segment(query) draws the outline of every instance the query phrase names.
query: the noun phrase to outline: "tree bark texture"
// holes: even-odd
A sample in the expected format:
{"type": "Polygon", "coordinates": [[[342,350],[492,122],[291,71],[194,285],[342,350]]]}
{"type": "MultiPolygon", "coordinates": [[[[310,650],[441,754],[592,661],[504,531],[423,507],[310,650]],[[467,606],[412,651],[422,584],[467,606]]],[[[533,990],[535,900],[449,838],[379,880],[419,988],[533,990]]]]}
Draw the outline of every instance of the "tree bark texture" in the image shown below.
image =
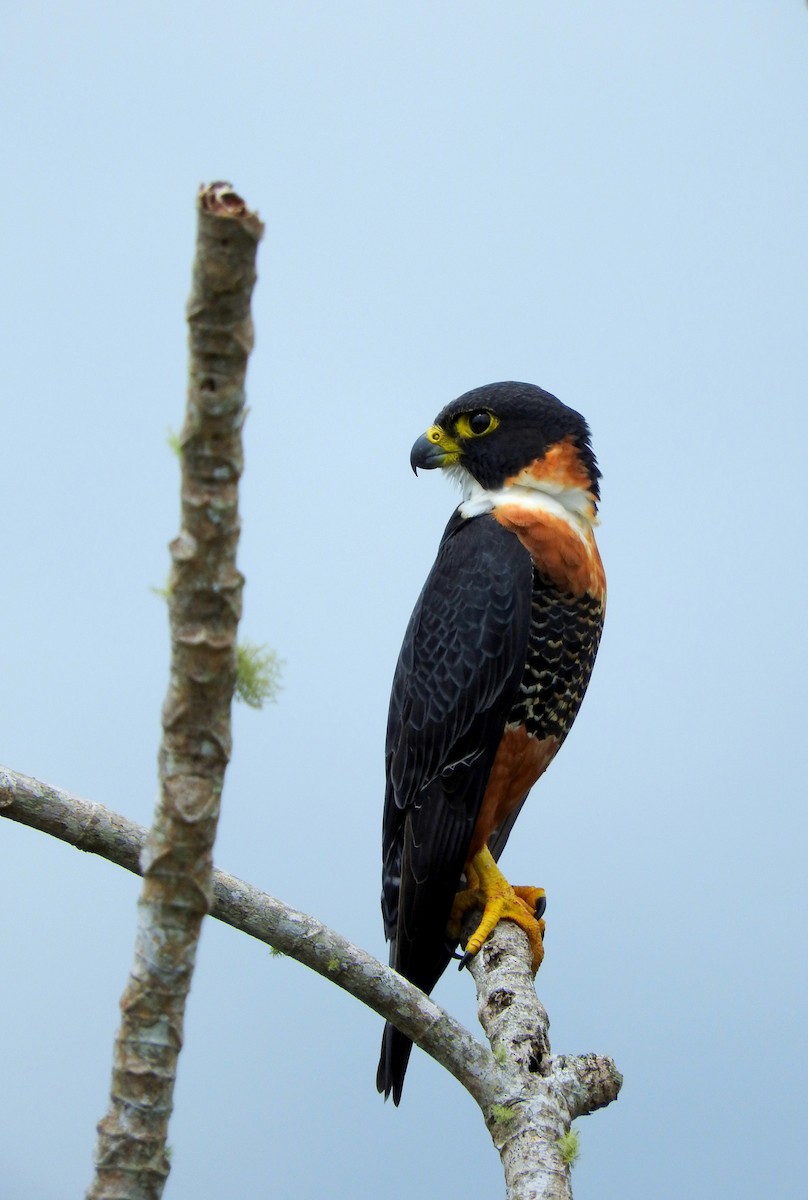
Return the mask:
{"type": "MultiPolygon", "coordinates": [[[[212,916],[290,955],[351,994],[397,1026],[458,1079],[478,1103],[503,1164],[508,1200],[567,1200],[571,1195],[570,1169],[559,1141],[575,1118],[591,1113],[616,1099],[623,1081],[612,1060],[598,1055],[550,1056],[548,1018],[536,995],[530,968],[532,954],[525,934],[509,921],[501,922],[470,966],[477,990],[479,1015],[492,1049],[477,1042],[468,1030],[401,976],[312,917],[292,909],[246,882],[215,870],[212,916]]],[[[147,835],[139,825],[101,806],[0,767],[0,814],[139,872],[139,853],[147,835]]]]}
{"type": "Polygon", "coordinates": [[[503,1164],[507,1200],[572,1200],[571,1167],[564,1140],[575,1118],[589,1114],[616,1099],[623,1081],[612,1060],[594,1054],[552,1057],[548,1038],[549,1018],[537,996],[531,970],[532,954],[526,934],[508,920],[501,922],[469,966],[477,987],[478,1015],[499,1067],[482,1107],[485,1121],[503,1164]]]}
{"type": "Polygon", "coordinates": [[[181,527],[170,547],[172,562],[168,602],[171,637],[170,679],[162,716],[163,735],[159,753],[160,790],[153,824],[142,851],[143,885],[140,897],[133,967],[121,1001],[122,1017],[114,1049],[110,1107],[98,1126],[95,1175],[87,1196],[94,1200],[156,1200],[161,1196],[169,1168],[166,1143],[178,1055],[182,1044],[184,1014],[201,924],[212,903],[212,855],[225,769],[231,750],[230,714],[235,678],[236,641],[243,581],[235,563],[239,532],[238,482],[243,466],[242,429],[245,413],[244,380],[254,333],[249,309],[262,224],[226,183],[200,189],[192,289],[187,312],[190,331],[190,368],[186,415],[181,437],[181,527]]]}

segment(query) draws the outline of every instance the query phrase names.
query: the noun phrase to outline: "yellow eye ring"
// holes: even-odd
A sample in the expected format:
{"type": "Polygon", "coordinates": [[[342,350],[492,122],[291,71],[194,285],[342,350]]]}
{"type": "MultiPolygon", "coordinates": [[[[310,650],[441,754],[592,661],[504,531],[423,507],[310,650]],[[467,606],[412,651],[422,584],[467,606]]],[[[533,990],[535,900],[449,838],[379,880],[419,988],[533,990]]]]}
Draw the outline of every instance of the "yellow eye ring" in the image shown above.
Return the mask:
{"type": "Polygon", "coordinates": [[[488,410],[481,409],[462,414],[457,419],[455,427],[458,435],[465,439],[470,439],[484,436],[492,432],[499,424],[498,418],[488,410]]]}

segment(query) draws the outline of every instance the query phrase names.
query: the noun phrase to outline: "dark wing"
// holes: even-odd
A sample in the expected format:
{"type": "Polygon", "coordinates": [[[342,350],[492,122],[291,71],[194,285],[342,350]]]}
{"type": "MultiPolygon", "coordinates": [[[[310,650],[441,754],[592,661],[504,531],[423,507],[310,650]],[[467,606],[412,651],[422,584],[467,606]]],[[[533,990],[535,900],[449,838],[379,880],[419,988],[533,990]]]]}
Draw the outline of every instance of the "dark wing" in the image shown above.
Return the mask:
{"type": "MultiPolygon", "coordinates": [[[[436,560],[410,620],[395,673],[391,697],[386,748],[387,780],[383,832],[383,878],[382,907],[392,966],[426,992],[432,989],[452,956],[445,930],[496,751],[524,671],[530,617],[532,560],[517,538],[487,514],[465,520],[455,513],[444,533],[436,560]]],[[[398,1103],[411,1042],[388,1025],[376,1085],[398,1103]]]]}

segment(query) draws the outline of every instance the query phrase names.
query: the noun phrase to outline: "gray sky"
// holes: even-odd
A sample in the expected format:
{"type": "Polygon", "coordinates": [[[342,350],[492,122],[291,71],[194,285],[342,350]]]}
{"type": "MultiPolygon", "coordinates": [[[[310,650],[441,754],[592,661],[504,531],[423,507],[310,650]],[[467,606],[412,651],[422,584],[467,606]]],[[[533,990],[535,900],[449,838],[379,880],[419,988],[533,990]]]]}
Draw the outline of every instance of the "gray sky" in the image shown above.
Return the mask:
{"type": "MultiPolygon", "coordinates": [[[[409,447],[446,401],[471,387],[508,377],[539,383],[588,416],[604,474],[600,543],[611,586],[606,631],[593,682],[572,736],[524,811],[502,863],[511,879],[548,888],[548,939],[538,988],[551,1016],[555,1051],[611,1053],[626,1076],[618,1104],[583,1121],[575,1200],[804,1197],[805,919],[805,537],[808,11],[799,0],[441,3],[52,4],[5,5],[0,22],[0,102],[4,111],[0,322],[5,380],[3,412],[4,602],[0,761],[149,821],[168,653],[165,608],[149,589],[164,582],[178,518],[177,469],[165,433],[181,424],[186,360],[184,320],[199,182],[229,178],[267,222],[254,307],[258,342],[250,369],[241,562],[247,581],[243,635],[273,645],[287,662],[280,704],[261,714],[239,708],[216,861],[384,955],[378,900],[383,741],[389,683],[404,628],[456,496],[443,478],[410,474],[409,447]]],[[[382,1021],[304,969],[211,922],[205,930],[190,1003],[172,1130],[171,1200],[268,1195],[480,1200],[501,1194],[499,1164],[473,1102],[424,1055],[414,1055],[400,1110],[382,1104],[373,1084],[382,1021]]],[[[0,1200],[46,1200],[81,1195],[90,1177],[95,1124],[105,1107],[117,1005],[131,957],[137,880],[6,822],[0,825],[0,934],[2,953],[0,1200]]],[[[436,998],[474,1026],[473,984],[453,971],[436,998]]]]}

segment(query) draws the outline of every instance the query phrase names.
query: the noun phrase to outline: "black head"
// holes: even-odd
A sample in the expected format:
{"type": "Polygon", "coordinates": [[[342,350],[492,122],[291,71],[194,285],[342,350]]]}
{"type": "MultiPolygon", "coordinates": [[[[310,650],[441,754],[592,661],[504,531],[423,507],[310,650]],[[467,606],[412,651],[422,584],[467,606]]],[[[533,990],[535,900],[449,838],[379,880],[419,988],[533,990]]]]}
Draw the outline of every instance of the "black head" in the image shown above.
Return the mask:
{"type": "Polygon", "coordinates": [[[433,426],[416,442],[411,455],[413,468],[461,465],[485,489],[496,489],[528,467],[544,458],[550,448],[562,443],[570,444],[595,500],[599,495],[598,481],[600,474],[591,446],[588,425],[582,416],[539,387],[521,382],[499,382],[469,391],[450,403],[439,413],[433,426]]]}

